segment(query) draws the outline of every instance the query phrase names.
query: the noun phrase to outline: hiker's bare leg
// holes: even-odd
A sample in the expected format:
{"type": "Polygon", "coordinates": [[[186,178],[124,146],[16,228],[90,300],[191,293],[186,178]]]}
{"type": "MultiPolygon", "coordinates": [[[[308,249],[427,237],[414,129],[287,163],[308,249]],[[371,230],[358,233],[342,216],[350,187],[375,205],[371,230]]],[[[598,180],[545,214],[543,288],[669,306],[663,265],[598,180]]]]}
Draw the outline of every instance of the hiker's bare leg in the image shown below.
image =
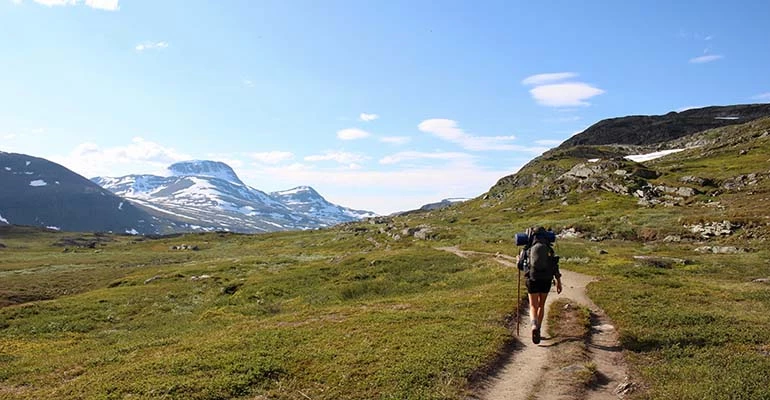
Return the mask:
{"type": "Polygon", "coordinates": [[[537,293],[536,295],[538,298],[537,303],[538,301],[539,307],[537,311],[537,324],[538,328],[542,326],[542,322],[544,317],[545,309],[545,305],[548,294],[549,293],[537,293]]]}
{"type": "MultiPolygon", "coordinates": [[[[530,319],[534,322],[538,321],[538,315],[540,307],[540,302],[539,294],[535,293],[528,294],[529,298],[530,308],[530,319]]],[[[533,329],[540,326],[536,323],[533,323],[531,328],[533,329]]]]}

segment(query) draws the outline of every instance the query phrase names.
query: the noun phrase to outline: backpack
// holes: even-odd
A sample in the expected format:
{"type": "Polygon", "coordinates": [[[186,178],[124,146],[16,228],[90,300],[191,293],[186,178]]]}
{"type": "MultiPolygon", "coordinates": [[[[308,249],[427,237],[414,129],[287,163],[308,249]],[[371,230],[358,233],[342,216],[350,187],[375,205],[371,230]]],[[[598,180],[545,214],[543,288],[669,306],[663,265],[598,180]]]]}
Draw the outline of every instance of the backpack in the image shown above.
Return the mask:
{"type": "Polygon", "coordinates": [[[545,280],[550,281],[555,274],[555,254],[552,248],[547,244],[540,242],[535,242],[528,250],[529,280],[545,280]]]}

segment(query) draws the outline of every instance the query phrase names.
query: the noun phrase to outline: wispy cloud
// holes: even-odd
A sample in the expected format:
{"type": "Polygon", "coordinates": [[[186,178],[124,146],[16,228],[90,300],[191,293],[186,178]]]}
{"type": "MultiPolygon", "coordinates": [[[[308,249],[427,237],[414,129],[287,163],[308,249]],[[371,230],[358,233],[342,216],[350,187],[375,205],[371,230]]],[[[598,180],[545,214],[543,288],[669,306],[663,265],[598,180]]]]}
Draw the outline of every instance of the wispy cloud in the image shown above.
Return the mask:
{"type": "Polygon", "coordinates": [[[532,97],[541,105],[553,107],[564,107],[589,106],[590,104],[587,100],[595,96],[605,93],[605,91],[586,83],[574,81],[562,82],[577,77],[578,73],[568,72],[550,73],[534,75],[526,78],[521,83],[525,85],[532,85],[536,86],[529,91],[532,97]]]}
{"type": "Polygon", "coordinates": [[[165,49],[169,47],[169,43],[165,41],[161,41],[157,42],[146,41],[135,46],[135,50],[139,52],[150,50],[161,50],[165,49]]]}
{"type": "Polygon", "coordinates": [[[586,100],[606,92],[603,90],[582,82],[565,82],[567,83],[549,84],[536,87],[530,90],[530,94],[539,104],[552,107],[590,106],[590,103],[586,100]]]}
{"type": "Polygon", "coordinates": [[[410,142],[411,138],[410,137],[402,136],[389,136],[387,137],[381,137],[379,140],[384,143],[387,143],[397,145],[402,145],[410,142]]]}
{"type": "Polygon", "coordinates": [[[377,114],[360,113],[359,118],[362,121],[366,122],[370,122],[380,118],[381,117],[377,114]]]}
{"type": "Polygon", "coordinates": [[[765,92],[767,93],[762,93],[751,97],[752,99],[757,100],[764,102],[770,102],[770,92],[765,92]]]}
{"type": "Polygon", "coordinates": [[[534,153],[543,152],[542,148],[523,146],[509,143],[517,138],[514,136],[476,136],[468,134],[461,129],[456,121],[448,119],[429,119],[421,122],[418,126],[418,129],[423,132],[429,133],[444,140],[457,144],[466,150],[475,151],[505,150],[512,151],[522,151],[534,153]]]}
{"type": "Polygon", "coordinates": [[[387,156],[379,160],[379,164],[394,164],[406,161],[421,160],[469,160],[475,158],[471,155],[466,153],[454,152],[430,152],[406,151],[387,156]]]}
{"type": "Polygon", "coordinates": [[[559,73],[546,73],[533,75],[528,77],[524,79],[521,83],[525,85],[540,85],[564,80],[573,78],[578,76],[578,73],[568,72],[561,72],[559,73]]]}
{"type": "Polygon", "coordinates": [[[359,154],[341,151],[328,151],[321,154],[316,155],[312,155],[304,157],[305,161],[313,162],[324,161],[334,161],[340,164],[353,164],[362,162],[368,159],[366,156],[359,154]]]}
{"type": "Polygon", "coordinates": [[[362,139],[370,136],[370,133],[360,129],[354,128],[347,128],[349,129],[344,129],[337,132],[337,137],[341,140],[353,140],[362,139]]]}
{"type": "Polygon", "coordinates": [[[1,134],[0,137],[4,140],[12,140],[16,138],[17,136],[16,134],[12,133],[1,134]]]}
{"type": "Polygon", "coordinates": [[[243,79],[242,81],[242,85],[249,88],[254,87],[255,83],[250,79],[243,79]]]}
{"type": "MultiPolygon", "coordinates": [[[[115,11],[119,10],[119,0],[84,0],[86,1],[78,0],[31,0],[35,3],[50,7],[57,6],[75,6],[82,3],[91,8],[109,11],[115,11]]],[[[13,3],[20,4],[23,0],[13,0],[13,3]]]]}
{"type": "Polygon", "coordinates": [[[266,164],[276,164],[294,159],[294,154],[290,152],[280,151],[271,151],[269,152],[259,152],[248,154],[251,158],[261,163],[266,164]]]}
{"type": "Polygon", "coordinates": [[[692,58],[688,61],[691,63],[699,64],[713,62],[724,58],[724,56],[723,55],[711,54],[707,54],[702,56],[692,58]]]}

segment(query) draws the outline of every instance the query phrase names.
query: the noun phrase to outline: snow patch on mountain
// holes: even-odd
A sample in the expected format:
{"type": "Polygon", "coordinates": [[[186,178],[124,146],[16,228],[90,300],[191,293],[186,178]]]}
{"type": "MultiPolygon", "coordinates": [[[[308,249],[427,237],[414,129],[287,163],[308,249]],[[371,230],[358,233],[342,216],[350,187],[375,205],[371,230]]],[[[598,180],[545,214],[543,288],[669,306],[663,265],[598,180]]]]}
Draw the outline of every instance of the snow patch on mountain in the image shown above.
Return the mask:
{"type": "Polygon", "coordinates": [[[29,183],[30,186],[37,187],[46,186],[47,184],[44,180],[40,179],[36,180],[34,180],[29,183]]]}
{"type": "Polygon", "coordinates": [[[2,215],[0,215],[0,222],[2,222],[6,224],[10,224],[6,218],[2,217],[2,215]]]}
{"type": "Polygon", "coordinates": [[[264,232],[282,230],[304,230],[325,227],[376,215],[367,211],[353,210],[330,203],[309,186],[301,186],[288,190],[269,194],[243,184],[232,169],[224,163],[208,161],[191,161],[175,164],[169,167],[173,175],[164,177],[151,175],[132,175],[121,177],[95,177],[92,181],[154,214],[175,220],[177,228],[197,231],[226,230],[242,232],[264,232]]]}
{"type": "Polygon", "coordinates": [[[220,179],[234,183],[244,185],[242,181],[237,176],[230,166],[222,162],[201,160],[194,160],[175,163],[168,167],[169,173],[174,176],[185,176],[208,177],[220,179]]]}
{"type": "Polygon", "coordinates": [[[667,155],[683,151],[686,149],[674,149],[670,150],[665,150],[646,154],[630,155],[623,158],[636,162],[641,162],[648,161],[663,157],[667,155]]]}

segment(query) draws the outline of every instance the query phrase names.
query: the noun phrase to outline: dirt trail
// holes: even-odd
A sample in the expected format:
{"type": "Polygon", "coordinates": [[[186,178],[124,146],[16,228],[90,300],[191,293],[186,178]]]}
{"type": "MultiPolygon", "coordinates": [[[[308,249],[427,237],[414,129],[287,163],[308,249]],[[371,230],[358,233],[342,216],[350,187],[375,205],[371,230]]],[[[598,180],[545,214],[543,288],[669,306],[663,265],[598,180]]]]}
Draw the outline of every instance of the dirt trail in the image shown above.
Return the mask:
{"type": "MultiPolygon", "coordinates": [[[[545,335],[547,331],[547,315],[544,321],[542,330],[544,337],[539,345],[533,344],[530,336],[531,328],[528,315],[523,315],[520,324],[520,344],[516,346],[508,362],[484,383],[480,398],[486,400],[539,399],[546,400],[563,398],[556,393],[569,393],[569,390],[550,388],[552,390],[540,390],[543,386],[547,386],[547,368],[548,352],[558,351],[556,344],[545,335]]],[[[586,286],[596,278],[590,276],[562,269],[563,292],[557,295],[554,287],[546,302],[546,311],[554,300],[560,297],[567,297],[591,309],[591,336],[588,346],[591,357],[596,366],[597,384],[584,393],[587,400],[617,399],[621,397],[614,392],[627,376],[627,370],[618,341],[618,336],[605,313],[590,300],[586,294],[586,286]]],[[[496,261],[508,267],[516,268],[515,258],[505,255],[460,250],[454,246],[439,249],[451,252],[461,257],[467,257],[471,255],[494,256],[496,261]]],[[[576,389],[575,393],[582,392],[576,389]]]]}

